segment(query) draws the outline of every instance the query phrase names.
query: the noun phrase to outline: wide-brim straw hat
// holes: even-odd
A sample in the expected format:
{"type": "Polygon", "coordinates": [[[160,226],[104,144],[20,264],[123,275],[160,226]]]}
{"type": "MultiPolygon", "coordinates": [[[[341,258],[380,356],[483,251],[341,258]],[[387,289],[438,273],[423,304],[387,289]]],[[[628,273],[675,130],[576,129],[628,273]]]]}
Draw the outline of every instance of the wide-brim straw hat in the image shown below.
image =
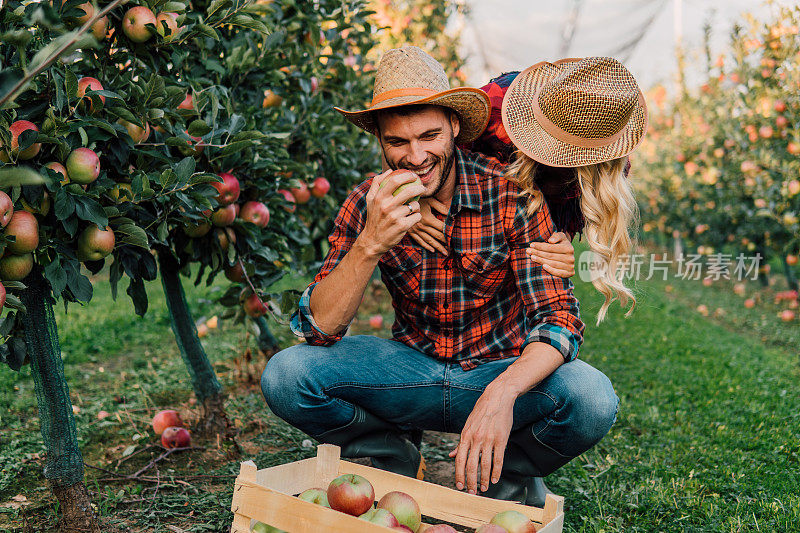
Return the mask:
{"type": "Polygon", "coordinates": [[[355,125],[371,133],[376,134],[374,111],[409,105],[426,104],[443,106],[453,110],[459,115],[460,131],[455,140],[459,144],[469,142],[477,138],[485,128],[490,116],[490,100],[484,91],[474,88],[450,88],[449,80],[442,66],[433,58],[420,48],[413,46],[407,46],[400,48],[388,50],[380,60],[376,73],[373,97],[369,108],[358,111],[349,111],[336,107],[336,109],[355,125]]]}
{"type": "Polygon", "coordinates": [[[616,59],[605,57],[589,57],[579,59],[573,58],[535,64],[519,74],[508,88],[502,103],[502,121],[508,135],[515,146],[526,155],[538,162],[555,167],[574,167],[600,163],[628,155],[637,147],[646,132],[648,119],[646,102],[632,74],[616,59]]]}

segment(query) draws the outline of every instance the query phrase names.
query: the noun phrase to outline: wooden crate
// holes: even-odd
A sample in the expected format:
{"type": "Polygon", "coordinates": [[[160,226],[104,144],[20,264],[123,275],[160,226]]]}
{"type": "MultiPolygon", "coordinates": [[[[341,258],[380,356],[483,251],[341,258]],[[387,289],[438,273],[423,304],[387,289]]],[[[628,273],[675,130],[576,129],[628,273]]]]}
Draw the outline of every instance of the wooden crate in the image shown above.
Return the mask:
{"type": "Polygon", "coordinates": [[[358,474],[369,480],[374,487],[376,500],[391,491],[402,491],[416,498],[423,515],[472,528],[488,523],[496,513],[507,510],[517,510],[536,522],[538,531],[544,533],[561,533],[563,528],[563,497],[548,495],[543,509],[469,494],[431,483],[341,460],[339,446],[324,444],[317,447],[317,457],[259,470],[253,461],[243,462],[237,478],[231,507],[234,517],[231,533],[250,533],[254,519],[292,533],[347,533],[351,532],[378,533],[391,532],[389,528],[364,521],[352,516],[301,500],[294,496],[309,488],[317,487],[325,489],[333,479],[343,474],[358,474]]]}

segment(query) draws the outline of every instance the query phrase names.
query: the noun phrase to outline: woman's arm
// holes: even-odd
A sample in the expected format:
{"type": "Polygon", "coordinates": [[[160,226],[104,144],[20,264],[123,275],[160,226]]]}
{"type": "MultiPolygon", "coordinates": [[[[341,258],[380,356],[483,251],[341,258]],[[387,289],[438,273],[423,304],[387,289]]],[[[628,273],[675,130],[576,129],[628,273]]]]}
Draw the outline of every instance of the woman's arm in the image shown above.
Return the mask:
{"type": "Polygon", "coordinates": [[[544,270],[553,275],[564,278],[568,278],[575,275],[574,264],[574,248],[568,236],[562,232],[557,232],[552,235],[547,242],[532,242],[526,251],[531,260],[541,264],[544,270]]]}

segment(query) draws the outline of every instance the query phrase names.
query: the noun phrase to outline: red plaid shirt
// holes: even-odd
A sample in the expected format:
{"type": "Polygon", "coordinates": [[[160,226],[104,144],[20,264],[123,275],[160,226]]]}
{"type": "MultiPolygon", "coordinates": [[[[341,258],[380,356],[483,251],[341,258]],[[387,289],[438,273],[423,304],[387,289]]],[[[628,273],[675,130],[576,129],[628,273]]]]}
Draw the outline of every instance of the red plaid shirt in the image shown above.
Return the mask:
{"type": "MultiPolygon", "coordinates": [[[[582,342],[584,326],[579,317],[579,305],[570,280],[552,276],[527,257],[525,249],[531,241],[544,241],[556,230],[546,206],[532,217],[526,214],[527,201],[512,182],[504,179],[504,166],[495,159],[456,149],[457,184],[445,225],[446,247],[451,251],[448,256],[423,250],[407,235],[380,259],[379,266],[383,280],[392,297],[396,317],[392,330],[394,339],[435,358],[458,362],[466,371],[485,361],[517,356],[529,342],[544,342],[558,349],[567,361],[574,359],[582,342]]],[[[299,308],[292,318],[292,330],[310,344],[328,346],[341,339],[345,331],[330,336],[315,325],[310,308],[310,296],[315,286],[335,268],[350,249],[364,226],[366,217],[366,195],[372,183],[369,179],[357,187],[345,201],[334,223],[329,252],[318,275],[302,295],[299,308]]]]}

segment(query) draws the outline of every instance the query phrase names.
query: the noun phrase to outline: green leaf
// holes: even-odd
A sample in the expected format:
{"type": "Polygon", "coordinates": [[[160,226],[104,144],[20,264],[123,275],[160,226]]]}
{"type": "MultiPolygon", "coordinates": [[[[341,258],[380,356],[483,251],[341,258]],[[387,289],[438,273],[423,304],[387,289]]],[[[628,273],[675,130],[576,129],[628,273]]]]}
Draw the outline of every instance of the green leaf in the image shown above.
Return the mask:
{"type": "Polygon", "coordinates": [[[66,69],[65,74],[65,85],[67,97],[70,98],[77,96],[78,84],[78,80],[76,75],[71,69],[66,69]]]}
{"type": "Polygon", "coordinates": [[[27,166],[6,166],[0,169],[0,188],[4,188],[25,185],[38,185],[46,183],[50,180],[27,166]]]}
{"type": "Polygon", "coordinates": [[[141,228],[132,223],[127,223],[114,227],[114,232],[117,239],[117,243],[135,246],[149,250],[150,246],[146,232],[141,228]]]}
{"type": "Polygon", "coordinates": [[[75,196],[75,212],[77,217],[83,220],[94,223],[103,228],[108,227],[108,219],[104,210],[98,202],[91,198],[79,196],[75,196]]]}
{"type": "Polygon", "coordinates": [[[213,0],[209,6],[207,10],[207,18],[209,18],[218,11],[223,9],[227,9],[233,5],[231,0],[213,0]]]}
{"type": "Polygon", "coordinates": [[[268,36],[271,33],[264,23],[259,20],[254,19],[249,15],[242,13],[240,13],[233,16],[229,21],[230,24],[247,28],[261,33],[268,36]]]}
{"type": "Polygon", "coordinates": [[[190,157],[186,157],[177,164],[174,169],[176,175],[179,182],[184,183],[191,177],[195,170],[196,164],[194,158],[190,157]]]}
{"type": "Polygon", "coordinates": [[[206,134],[212,130],[212,128],[202,120],[198,119],[191,122],[188,127],[188,133],[193,136],[200,137],[206,134]]]}
{"type": "Polygon", "coordinates": [[[171,189],[173,185],[177,182],[177,177],[175,173],[172,169],[166,169],[160,174],[159,179],[162,189],[166,190],[171,189]]]}
{"type": "Polygon", "coordinates": [[[212,38],[218,41],[220,38],[216,30],[209,26],[205,24],[196,24],[194,27],[196,31],[207,37],[212,38]]]}
{"type": "Polygon", "coordinates": [[[136,314],[139,316],[145,316],[148,306],[148,301],[143,279],[131,279],[128,289],[126,291],[134,304],[136,314]]]}
{"type": "Polygon", "coordinates": [[[61,47],[70,43],[59,55],[60,56],[68,54],[75,49],[92,47],[96,45],[95,39],[90,35],[84,34],[79,36],[78,30],[74,30],[55,39],[37,52],[32,59],[27,68],[28,72],[32,72],[52,57],[61,47]]]}
{"type": "Polygon", "coordinates": [[[59,256],[55,255],[54,259],[44,269],[44,274],[51,286],[54,294],[61,294],[66,287],[67,279],[66,273],[61,265],[59,256]]]}
{"type": "Polygon", "coordinates": [[[126,108],[119,106],[113,106],[115,107],[105,108],[105,110],[118,117],[135,124],[140,123],[140,119],[139,119],[130,111],[126,108]]]}
{"type": "Polygon", "coordinates": [[[237,133],[232,140],[235,141],[261,139],[265,138],[266,136],[265,134],[259,131],[253,130],[248,130],[237,133]]]}
{"type": "Polygon", "coordinates": [[[229,144],[223,147],[219,153],[223,156],[228,155],[250,147],[254,144],[252,141],[237,141],[229,144]]]}

